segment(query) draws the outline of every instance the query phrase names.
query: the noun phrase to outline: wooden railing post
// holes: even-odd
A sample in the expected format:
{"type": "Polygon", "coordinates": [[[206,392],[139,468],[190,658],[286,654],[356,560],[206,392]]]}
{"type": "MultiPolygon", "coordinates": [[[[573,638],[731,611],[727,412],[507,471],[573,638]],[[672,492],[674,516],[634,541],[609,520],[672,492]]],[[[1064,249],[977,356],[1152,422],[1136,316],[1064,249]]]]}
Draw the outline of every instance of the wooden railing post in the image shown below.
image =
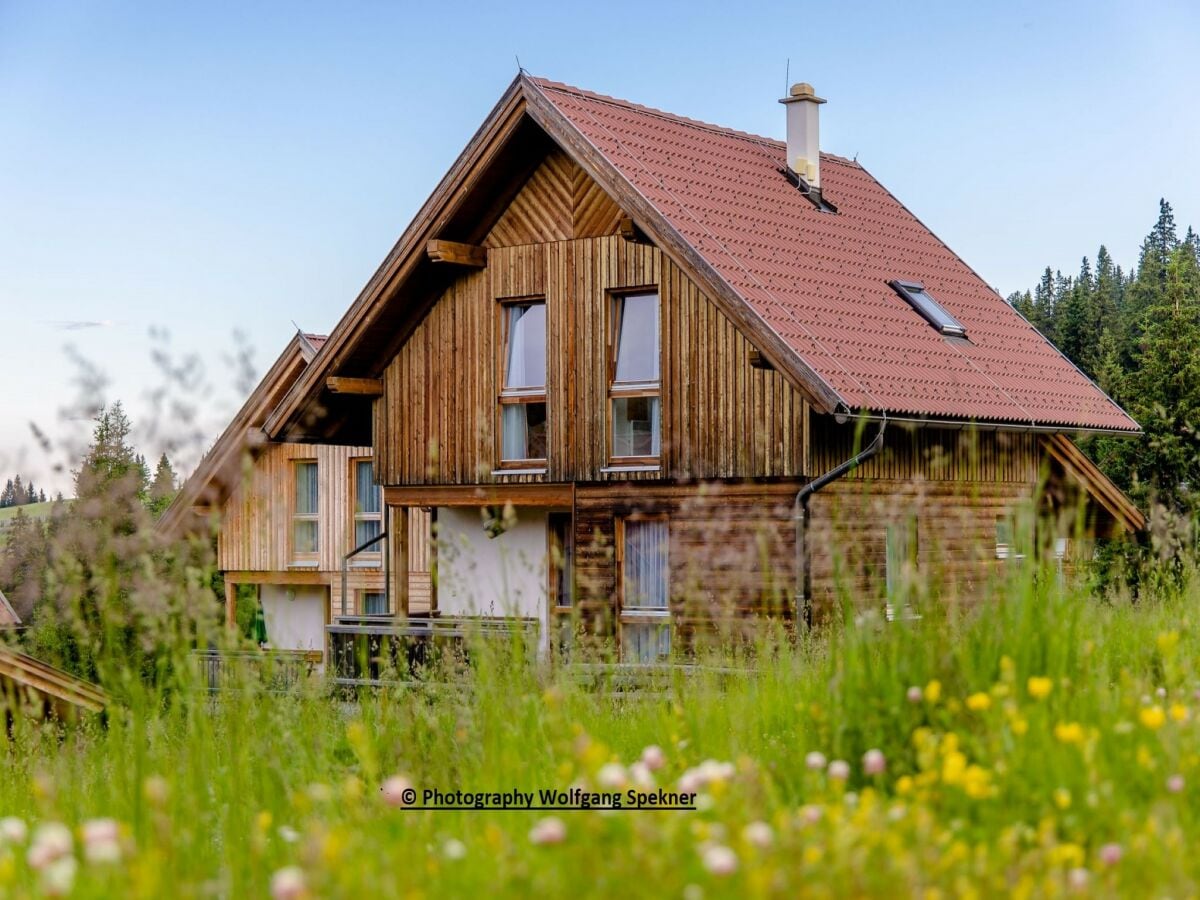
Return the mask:
{"type": "Polygon", "coordinates": [[[397,616],[407,618],[409,614],[409,574],[410,570],[409,549],[409,507],[389,507],[392,518],[388,551],[391,553],[391,573],[394,583],[395,609],[397,616]]]}
{"type": "Polygon", "coordinates": [[[236,626],[237,584],[227,579],[224,581],[225,589],[225,623],[228,628],[233,630],[236,626]]]}

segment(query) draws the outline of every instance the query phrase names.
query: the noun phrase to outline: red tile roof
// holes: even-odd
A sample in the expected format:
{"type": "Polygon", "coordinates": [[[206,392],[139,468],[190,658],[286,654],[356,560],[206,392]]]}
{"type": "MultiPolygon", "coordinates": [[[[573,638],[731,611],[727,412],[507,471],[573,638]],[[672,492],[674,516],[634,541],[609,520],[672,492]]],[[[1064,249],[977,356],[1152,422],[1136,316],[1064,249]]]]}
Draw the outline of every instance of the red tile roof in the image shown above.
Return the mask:
{"type": "Polygon", "coordinates": [[[1070,427],[1135,430],[1137,425],[858,163],[822,153],[821,180],[824,196],[837,207],[837,214],[822,213],[781,174],[786,152],[781,142],[703,123],[540,79],[531,79],[555,107],[569,120],[850,407],[898,414],[1070,427]],[[893,279],[919,281],[965,328],[970,342],[942,337],[888,285],[893,279]]]}

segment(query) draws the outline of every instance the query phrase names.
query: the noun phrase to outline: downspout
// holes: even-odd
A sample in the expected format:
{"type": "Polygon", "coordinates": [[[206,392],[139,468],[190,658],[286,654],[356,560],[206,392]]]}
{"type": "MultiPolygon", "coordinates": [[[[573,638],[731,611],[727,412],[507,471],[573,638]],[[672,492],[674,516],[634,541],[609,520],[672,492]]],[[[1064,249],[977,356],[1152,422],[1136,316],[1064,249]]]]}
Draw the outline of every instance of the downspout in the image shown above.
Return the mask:
{"type": "Polygon", "coordinates": [[[871,444],[857,454],[802,487],[795,497],[793,519],[796,531],[795,542],[795,586],[797,619],[802,619],[806,627],[811,627],[812,621],[811,594],[811,576],[808,555],[807,538],[809,523],[808,501],[813,494],[852,471],[864,462],[874,456],[882,449],[888,417],[884,414],[877,434],[871,444]]]}

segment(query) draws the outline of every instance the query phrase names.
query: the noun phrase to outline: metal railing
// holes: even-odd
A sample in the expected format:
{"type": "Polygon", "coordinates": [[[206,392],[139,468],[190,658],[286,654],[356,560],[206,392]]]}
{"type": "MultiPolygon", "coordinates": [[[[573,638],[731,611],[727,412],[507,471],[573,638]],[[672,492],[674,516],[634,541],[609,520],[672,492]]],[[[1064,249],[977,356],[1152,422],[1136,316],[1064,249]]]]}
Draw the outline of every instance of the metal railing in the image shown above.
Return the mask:
{"type": "Polygon", "coordinates": [[[236,650],[196,649],[190,654],[199,667],[201,676],[209,691],[213,693],[236,688],[254,680],[261,681],[270,691],[279,692],[291,690],[309,678],[323,662],[323,653],[318,650],[236,650]]]}

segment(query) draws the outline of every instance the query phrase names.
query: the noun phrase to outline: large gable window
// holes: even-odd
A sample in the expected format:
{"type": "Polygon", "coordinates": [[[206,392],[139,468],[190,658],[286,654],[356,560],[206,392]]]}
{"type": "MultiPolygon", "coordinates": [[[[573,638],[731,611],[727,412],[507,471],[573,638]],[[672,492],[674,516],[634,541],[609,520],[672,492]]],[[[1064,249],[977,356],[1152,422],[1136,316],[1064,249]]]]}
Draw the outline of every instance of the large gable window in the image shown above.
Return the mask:
{"type": "Polygon", "coordinates": [[[661,399],[659,313],[659,297],[656,291],[613,295],[611,302],[610,355],[610,405],[611,455],[615,460],[656,462],[661,453],[661,399]]]}
{"type": "Polygon", "coordinates": [[[890,284],[916,311],[941,333],[949,336],[966,337],[966,328],[939,304],[921,283],[895,280],[890,284]]]}
{"type": "Polygon", "coordinates": [[[501,418],[501,461],[507,463],[545,462],[547,453],[546,427],[547,417],[546,390],[547,355],[546,332],[546,306],[544,300],[522,300],[502,305],[504,346],[502,388],[500,396],[501,418]]]}

